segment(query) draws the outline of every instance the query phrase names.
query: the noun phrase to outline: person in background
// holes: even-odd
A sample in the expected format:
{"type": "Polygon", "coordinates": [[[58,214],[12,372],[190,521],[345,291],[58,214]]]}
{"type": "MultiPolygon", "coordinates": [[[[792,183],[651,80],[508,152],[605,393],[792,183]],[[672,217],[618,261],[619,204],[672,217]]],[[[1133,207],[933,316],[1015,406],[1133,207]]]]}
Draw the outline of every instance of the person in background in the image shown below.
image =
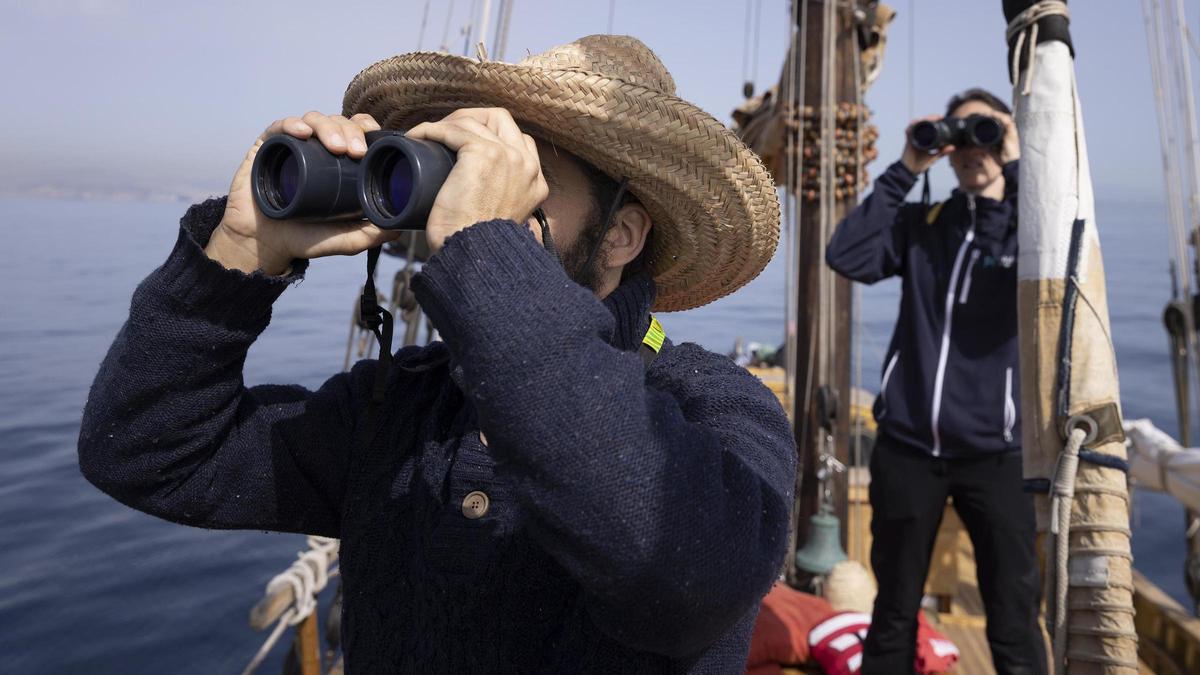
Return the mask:
{"type": "Polygon", "coordinates": [[[1041,673],[1046,670],[1045,645],[1038,622],[1039,580],[1035,551],[1035,520],[1032,497],[1022,492],[1017,329],[1017,136],[1008,105],[989,92],[975,88],[952,97],[946,106],[945,118],[992,117],[1003,126],[995,144],[945,145],[933,151],[917,150],[911,135],[918,122],[943,119],[935,115],[911,123],[903,156],[877,179],[874,191],[835,229],[825,259],[836,272],[867,285],[896,275],[902,278],[900,310],[886,357],[874,411],[880,434],[871,458],[872,564],[880,587],[864,649],[863,672],[891,674],[912,671],[918,616],[934,542],[948,496],[973,541],[987,624],[987,638],[999,673],[1041,673]],[[904,201],[921,174],[947,156],[959,183],[948,200],[935,204],[904,201]]]}

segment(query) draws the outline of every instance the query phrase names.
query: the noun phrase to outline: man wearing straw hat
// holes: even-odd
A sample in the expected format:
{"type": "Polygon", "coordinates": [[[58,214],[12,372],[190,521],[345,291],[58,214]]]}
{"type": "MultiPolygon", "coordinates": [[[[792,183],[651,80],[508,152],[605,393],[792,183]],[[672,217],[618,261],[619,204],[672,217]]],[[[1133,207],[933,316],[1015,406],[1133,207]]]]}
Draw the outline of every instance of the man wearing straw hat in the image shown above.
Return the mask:
{"type": "Polygon", "coordinates": [[[412,287],[445,341],[396,352],[377,426],[362,419],[379,363],[367,359],[312,392],[296,386],[242,386],[242,367],[248,348],[268,324],[272,302],[304,273],[308,258],[361,252],[394,236],[364,222],[301,224],[263,218],[249,197],[248,174],[257,143],[235,175],[229,197],[194,206],[184,218],[176,249],[134,294],[130,317],[101,367],[86,407],[79,446],[81,468],[88,479],[122,502],[163,518],[195,526],[311,533],[341,538],[347,666],[353,672],[741,672],[758,603],[777,576],[785,553],[796,453],[785,415],[769,390],[722,355],[663,340],[649,311],[692,309],[732,292],[760,273],[776,248],[779,213],[773,183],[756,156],[711,116],[675,97],[673,80],[654,54],[632,37],[590,36],[511,65],[429,53],[401,55],[375,64],[356,76],[345,94],[344,117],[311,113],[274,122],[265,132],[317,138],[333,153],[362,157],[364,131],[384,126],[443,143],[458,154],[429,218],[426,233],[432,255],[412,287]],[[553,241],[528,223],[540,205],[553,241]]]}

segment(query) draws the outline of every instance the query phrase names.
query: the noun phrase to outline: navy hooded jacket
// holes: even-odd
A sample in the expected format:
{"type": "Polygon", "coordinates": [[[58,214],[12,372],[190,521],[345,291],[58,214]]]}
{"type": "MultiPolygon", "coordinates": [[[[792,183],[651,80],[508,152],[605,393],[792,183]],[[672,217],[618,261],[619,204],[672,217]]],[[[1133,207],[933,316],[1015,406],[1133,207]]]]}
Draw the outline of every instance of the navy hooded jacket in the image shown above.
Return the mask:
{"type": "Polygon", "coordinates": [[[1006,193],[1002,202],[957,191],[945,202],[929,207],[903,200],[918,178],[898,161],[877,178],[875,190],[837,228],[828,245],[825,261],[838,273],[867,285],[895,275],[903,278],[900,311],[884,364],[875,416],[882,434],[934,456],[952,458],[1018,450],[1020,440],[1017,320],[1017,162],[1005,165],[1006,193]]]}
{"type": "Polygon", "coordinates": [[[771,587],[785,556],[797,456],[790,428],[779,402],[761,382],[727,358],[691,344],[666,345],[648,369],[637,352],[649,324],[655,284],[646,276],[633,276],[603,301],[571,280],[524,226],[508,221],[481,222],[453,235],[413,281],[415,295],[445,341],[397,351],[376,433],[368,443],[358,442],[378,362],[366,359],[313,392],[298,386],[244,386],[241,371],[249,348],[269,322],[273,302],[305,268],[298,262],[290,279],[226,270],[201,250],[224,211],[225,200],[212,200],[190,210],[170,258],[136,289],[129,317],[98,372],[83,418],[78,452],[83,475],[119,501],[162,518],[194,526],[310,533],[340,538],[347,673],[741,673],[760,599],[771,587]]]}

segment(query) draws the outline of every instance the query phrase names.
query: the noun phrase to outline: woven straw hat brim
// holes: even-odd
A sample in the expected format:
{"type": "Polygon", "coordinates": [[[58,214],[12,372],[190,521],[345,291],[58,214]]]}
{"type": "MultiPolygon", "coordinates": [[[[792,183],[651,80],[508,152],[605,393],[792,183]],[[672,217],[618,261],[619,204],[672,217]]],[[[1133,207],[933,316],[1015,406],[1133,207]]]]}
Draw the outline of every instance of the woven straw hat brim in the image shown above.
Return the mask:
{"type": "Polygon", "coordinates": [[[645,206],[654,222],[647,260],[658,290],[654,311],[678,311],[701,306],[735,291],[759,274],[773,256],[779,237],[780,210],[773,180],[759,158],[714,117],[682,99],[635,83],[575,69],[555,69],[485,61],[438,53],[409,53],[378,62],[357,75],[346,90],[342,114],[370,113],[384,128],[407,129],[423,121],[439,119],[455,109],[471,107],[501,107],[509,110],[524,131],[577,155],[612,177],[627,176],[630,190],[645,206]]]}

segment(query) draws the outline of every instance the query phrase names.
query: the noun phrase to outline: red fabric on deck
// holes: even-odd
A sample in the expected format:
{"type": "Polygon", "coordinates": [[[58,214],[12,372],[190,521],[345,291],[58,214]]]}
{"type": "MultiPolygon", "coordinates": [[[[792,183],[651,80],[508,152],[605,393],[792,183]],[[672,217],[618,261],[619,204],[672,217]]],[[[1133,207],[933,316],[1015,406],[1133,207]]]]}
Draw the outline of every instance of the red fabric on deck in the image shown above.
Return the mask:
{"type": "Polygon", "coordinates": [[[780,665],[792,665],[804,663],[809,659],[808,633],[813,627],[832,614],[833,610],[825,599],[797,591],[782,583],[777,583],[764,599],[754,627],[747,665],[747,675],[769,675],[780,672],[780,665]]]}

